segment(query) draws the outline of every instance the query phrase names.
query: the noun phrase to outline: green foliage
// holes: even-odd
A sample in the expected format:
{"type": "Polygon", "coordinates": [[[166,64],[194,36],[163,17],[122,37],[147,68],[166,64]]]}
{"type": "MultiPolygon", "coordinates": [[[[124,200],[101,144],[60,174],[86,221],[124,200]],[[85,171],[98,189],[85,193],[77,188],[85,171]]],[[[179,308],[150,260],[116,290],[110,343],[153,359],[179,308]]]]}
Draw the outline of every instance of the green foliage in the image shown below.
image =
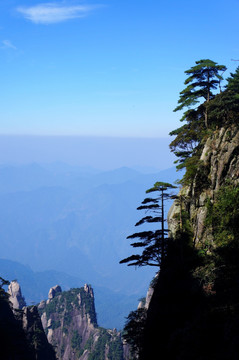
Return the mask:
{"type": "Polygon", "coordinates": [[[209,188],[211,184],[211,181],[209,176],[210,172],[210,168],[203,161],[195,159],[196,158],[191,158],[192,162],[194,162],[193,166],[189,169],[188,174],[185,174],[185,177],[184,177],[182,182],[186,182],[187,178],[189,181],[190,177],[190,171],[191,173],[191,179],[194,178],[194,193],[196,197],[204,190],[209,188]],[[197,163],[197,167],[196,169],[196,165],[197,163]]]}
{"type": "Polygon", "coordinates": [[[65,350],[65,345],[63,344],[60,349],[60,353],[62,357],[63,357],[65,350]]]}
{"type": "Polygon", "coordinates": [[[199,155],[195,155],[195,156],[190,157],[184,162],[184,166],[186,169],[186,171],[181,182],[182,185],[187,185],[191,184],[192,178],[193,180],[197,172],[200,158],[199,155]]]}
{"type": "Polygon", "coordinates": [[[120,263],[128,263],[128,266],[155,266],[159,267],[163,261],[166,253],[168,230],[164,228],[164,223],[166,220],[164,216],[164,204],[166,200],[172,199],[172,195],[166,191],[177,187],[173,185],[163,182],[156,182],[153,187],[147,190],[146,193],[156,193],[155,197],[149,198],[145,198],[137,209],[138,210],[145,210],[145,212],[151,212],[153,216],[146,216],[136,223],[135,227],[144,224],[160,223],[162,229],[138,232],[127,237],[127,239],[139,239],[139,241],[131,243],[131,246],[135,248],[144,248],[141,255],[137,254],[121,260],[120,263]]]}
{"type": "Polygon", "coordinates": [[[192,110],[188,111],[186,119],[187,123],[177,129],[170,132],[170,136],[176,136],[176,138],[172,141],[170,145],[170,149],[176,154],[176,156],[180,158],[177,162],[181,163],[195,152],[197,146],[201,140],[203,135],[204,129],[202,118],[203,114],[201,106],[198,110],[192,110]]]}
{"type": "Polygon", "coordinates": [[[89,356],[88,360],[103,360],[105,359],[106,345],[109,341],[110,340],[110,336],[107,332],[106,330],[101,329],[100,334],[100,336],[96,344],[94,349],[89,356]]]}
{"type": "Polygon", "coordinates": [[[62,332],[66,335],[67,335],[69,331],[68,330],[67,323],[64,323],[62,330],[62,332]]]}
{"type": "Polygon", "coordinates": [[[78,331],[76,330],[74,330],[71,338],[71,344],[72,348],[76,351],[80,351],[81,341],[82,343],[82,337],[80,336],[78,331]]]}
{"type": "Polygon", "coordinates": [[[123,337],[130,346],[130,348],[132,355],[136,358],[142,350],[143,339],[146,320],[146,309],[144,308],[140,308],[135,311],[130,312],[130,313],[127,318],[126,323],[124,328],[123,337]]]}
{"type": "Polygon", "coordinates": [[[124,360],[123,349],[122,341],[120,336],[115,336],[111,341],[109,344],[109,348],[108,359],[111,360],[124,360]]]}
{"type": "Polygon", "coordinates": [[[91,350],[93,349],[94,339],[93,340],[93,335],[91,335],[87,341],[85,345],[84,349],[91,350]]]}
{"type": "Polygon", "coordinates": [[[178,171],[186,166],[186,174],[181,184],[186,184],[192,180],[196,173],[197,163],[201,154],[202,144],[205,138],[209,135],[208,129],[216,124],[213,118],[216,118],[216,111],[218,114],[218,105],[213,100],[215,96],[212,91],[220,87],[221,91],[220,83],[222,79],[221,73],[225,72],[226,68],[224,65],[219,65],[214,61],[207,59],[196,61],[196,65],[190,69],[185,71],[188,77],[185,81],[186,88],[180,92],[179,104],[174,111],[178,111],[187,108],[180,121],[186,121],[186,124],[171,132],[170,135],[175,137],[170,146],[171,151],[179,158],[176,160],[178,171]],[[203,103],[199,104],[202,98],[203,103]]]}
{"type": "Polygon", "coordinates": [[[234,241],[239,241],[239,211],[238,213],[239,205],[239,186],[232,184],[228,184],[221,187],[216,196],[215,202],[207,205],[208,210],[207,217],[207,224],[211,224],[213,232],[214,241],[217,246],[223,246],[228,244],[234,241]]]}
{"type": "Polygon", "coordinates": [[[9,294],[3,289],[3,286],[9,285],[10,283],[9,281],[4,279],[1,276],[0,279],[0,302],[3,301],[7,302],[8,303],[9,294]]]}
{"type": "Polygon", "coordinates": [[[44,334],[43,330],[39,328],[35,328],[34,331],[34,333],[31,340],[31,344],[34,348],[38,348],[37,347],[41,346],[42,342],[42,338],[44,335],[44,334]]]}
{"type": "Polygon", "coordinates": [[[238,122],[239,102],[239,66],[234,74],[231,73],[231,77],[227,78],[228,83],[225,90],[214,98],[210,103],[209,110],[209,116],[210,122],[216,126],[220,126],[223,124],[230,124],[238,122]]]}
{"type": "Polygon", "coordinates": [[[64,315],[63,322],[65,328],[66,328],[67,330],[70,325],[72,321],[72,315],[70,310],[68,309],[65,313],[64,315]]]}
{"type": "Polygon", "coordinates": [[[88,360],[105,360],[107,351],[108,351],[107,359],[112,360],[123,360],[123,348],[120,336],[119,337],[116,333],[115,336],[111,335],[108,331],[100,327],[99,332],[100,330],[99,337],[96,343],[93,348],[93,344],[91,342],[91,352],[89,355],[88,360]]]}
{"type": "Polygon", "coordinates": [[[46,315],[48,319],[49,319],[49,318],[51,314],[56,312],[57,311],[57,307],[58,301],[57,303],[56,297],[55,299],[51,299],[53,300],[47,304],[45,308],[46,315]]]}
{"type": "Polygon", "coordinates": [[[189,86],[180,93],[179,105],[174,111],[182,110],[185,106],[187,108],[181,120],[187,123],[177,129],[170,132],[170,135],[175,137],[170,146],[171,151],[177,156],[176,165],[178,170],[186,167],[186,173],[181,183],[187,185],[194,178],[203,146],[203,144],[214,129],[230,124],[237,124],[238,120],[239,104],[239,68],[227,79],[228,83],[224,91],[221,91],[220,83],[222,78],[219,72],[224,72],[227,68],[222,65],[218,65],[210,60],[201,60],[196,62],[196,66],[184,72],[189,76],[184,83],[189,86]],[[220,93],[215,95],[211,92],[220,86],[220,93]],[[206,101],[196,107],[194,107],[199,101],[200,97],[206,101]]]}
{"type": "MultiPolygon", "coordinates": [[[[146,193],[157,192],[162,191],[160,192],[167,191],[169,189],[174,189],[177,187],[169,183],[163,182],[156,182],[153,187],[147,190],[146,189],[146,193]]],[[[164,194],[164,198],[170,198],[170,195],[166,193],[164,194]]]]}
{"type": "MultiPolygon", "coordinates": [[[[208,234],[207,238],[194,245],[195,230],[188,215],[187,199],[183,197],[183,191],[176,198],[176,202],[180,207],[180,211],[175,215],[178,219],[179,227],[173,240],[167,240],[167,253],[164,264],[154,285],[154,292],[141,333],[139,360],[152,359],[159,350],[162,359],[193,359],[197,360],[206,359],[237,359],[239,352],[238,333],[239,309],[239,185],[230,181],[220,187],[213,199],[208,199],[206,206],[206,221],[199,226],[205,225],[204,235],[208,234]]],[[[201,60],[192,68],[185,73],[189,76],[185,82],[186,87],[180,94],[179,104],[175,111],[187,108],[182,119],[186,124],[170,133],[175,137],[170,146],[178,158],[178,169],[186,167],[186,173],[182,181],[184,185],[193,185],[193,194],[196,207],[202,190],[210,188],[209,166],[200,160],[201,154],[205,141],[217,129],[225,126],[229,129],[225,134],[225,141],[231,141],[232,134],[230,129],[235,129],[238,123],[239,103],[239,68],[232,74],[224,91],[221,91],[220,82],[223,78],[218,74],[226,68],[208,60],[201,60]],[[220,87],[220,94],[214,95],[213,91],[220,87]],[[205,102],[198,106],[200,100],[205,102]]],[[[129,322],[132,340],[137,339],[137,326],[132,326],[136,323],[137,311],[132,316],[129,322]]],[[[238,150],[231,154],[238,158],[238,150]]]]}
{"type": "MultiPolygon", "coordinates": [[[[79,309],[83,317],[84,312],[89,315],[92,323],[97,327],[97,321],[94,303],[94,298],[83,289],[85,288],[75,288],[70,290],[59,293],[42,309],[40,309],[40,313],[46,312],[47,319],[49,319],[52,314],[58,314],[63,317],[63,325],[66,332],[72,320],[72,313],[75,308],[79,309]],[[81,306],[79,303],[78,295],[80,295],[81,301],[81,306]]],[[[53,326],[56,327],[60,322],[53,322],[53,326]]]]}
{"type": "Polygon", "coordinates": [[[53,330],[59,328],[61,326],[61,322],[58,320],[54,321],[56,320],[53,320],[51,326],[51,327],[53,330]]]}
{"type": "Polygon", "coordinates": [[[151,358],[156,351],[160,348],[160,357],[167,359],[193,359],[197,360],[206,359],[236,359],[239,352],[238,335],[239,307],[238,303],[239,295],[239,225],[239,186],[229,181],[219,189],[213,200],[208,199],[206,205],[207,213],[205,225],[208,231],[212,230],[212,237],[208,237],[204,242],[194,247],[191,231],[187,224],[187,216],[184,222],[183,231],[178,231],[174,239],[169,242],[167,255],[164,266],[161,270],[156,284],[154,288],[154,293],[147,316],[142,339],[142,350],[140,354],[140,360],[151,358]]]}
{"type": "Polygon", "coordinates": [[[220,85],[220,81],[224,78],[218,73],[226,71],[226,67],[223,65],[219,65],[215,62],[211,60],[207,59],[196,61],[196,65],[185,71],[188,76],[184,83],[187,87],[180,92],[180,97],[178,103],[179,104],[174,111],[182,110],[185,107],[189,108],[197,104],[200,98],[202,98],[208,102],[213,96],[212,90],[215,90],[220,85]]]}
{"type": "Polygon", "coordinates": [[[96,315],[94,302],[94,298],[89,294],[83,290],[82,289],[80,293],[82,304],[84,305],[85,311],[88,315],[89,314],[91,321],[93,324],[93,325],[97,326],[97,319],[96,315]]]}

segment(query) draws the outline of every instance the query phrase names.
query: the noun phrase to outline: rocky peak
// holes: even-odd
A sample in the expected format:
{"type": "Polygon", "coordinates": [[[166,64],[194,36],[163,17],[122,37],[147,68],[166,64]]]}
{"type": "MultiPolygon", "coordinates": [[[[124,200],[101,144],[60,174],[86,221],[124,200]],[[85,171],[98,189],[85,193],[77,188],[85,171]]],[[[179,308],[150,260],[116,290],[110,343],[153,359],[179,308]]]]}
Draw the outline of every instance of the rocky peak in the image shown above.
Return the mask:
{"type": "Polygon", "coordinates": [[[8,294],[10,295],[9,299],[12,304],[14,309],[21,309],[26,305],[24,297],[22,296],[21,289],[19,284],[15,279],[13,282],[12,280],[10,284],[8,287],[8,294]]]}
{"type": "Polygon", "coordinates": [[[93,298],[94,298],[94,293],[92,288],[91,285],[85,284],[84,287],[84,291],[88,294],[93,298]]]}
{"type": "Polygon", "coordinates": [[[48,295],[48,300],[52,300],[56,295],[57,294],[62,292],[62,290],[60,286],[58,285],[55,286],[50,288],[48,295]]]}
{"type": "Polygon", "coordinates": [[[123,345],[121,339],[121,334],[114,330],[108,330],[98,327],[95,309],[93,288],[85,283],[84,287],[72,289],[65,291],[59,293],[59,288],[51,288],[49,297],[47,301],[43,301],[39,304],[38,309],[41,315],[41,320],[49,342],[56,347],[57,356],[59,360],[86,360],[96,358],[119,360],[123,360],[123,345]],[[54,296],[54,290],[57,290],[57,296],[54,296]]]}

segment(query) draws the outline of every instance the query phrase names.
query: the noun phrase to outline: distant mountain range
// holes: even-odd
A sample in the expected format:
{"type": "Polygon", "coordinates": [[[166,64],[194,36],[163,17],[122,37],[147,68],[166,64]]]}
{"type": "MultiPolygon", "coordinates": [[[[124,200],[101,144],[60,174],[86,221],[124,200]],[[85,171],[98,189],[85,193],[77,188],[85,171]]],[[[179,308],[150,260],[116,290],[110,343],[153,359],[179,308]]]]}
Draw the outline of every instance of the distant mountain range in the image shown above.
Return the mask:
{"type": "MultiPolygon", "coordinates": [[[[82,287],[87,281],[78,277],[75,277],[62,272],[58,272],[54,270],[48,270],[40,272],[34,272],[29,266],[25,266],[17,262],[0,258],[0,276],[6,279],[16,280],[19,282],[27,304],[30,305],[36,304],[47,298],[48,292],[50,287],[60,284],[63,290],[68,290],[72,288],[82,287]]],[[[126,295],[123,293],[117,293],[107,288],[95,286],[94,288],[97,317],[98,323],[101,327],[123,329],[125,318],[130,311],[137,306],[137,298],[133,295],[126,295]]]]}
{"type": "MultiPolygon", "coordinates": [[[[47,282],[46,288],[56,285],[56,272],[68,274],[60,277],[61,285],[69,288],[73,286],[72,282],[77,281],[76,286],[82,286],[81,278],[86,282],[91,283],[94,289],[102,287],[108,289],[109,293],[124,294],[132,305],[132,295],[135,303],[139,297],[144,296],[150,281],[154,275],[155,271],[147,268],[135,270],[119,264],[120,260],[132,254],[130,242],[125,238],[134,232],[134,226],[141,214],[136,209],[145,197],[145,190],[153,185],[157,181],[174,182],[178,176],[174,168],[151,174],[143,174],[138,171],[124,167],[112,171],[100,172],[91,168],[79,168],[59,163],[50,165],[43,165],[35,164],[20,166],[0,166],[0,248],[1,258],[25,264],[37,273],[33,276],[35,284],[41,288],[43,283],[47,282]]],[[[38,298],[32,294],[25,287],[24,292],[28,301],[39,301],[41,296],[46,295],[37,290],[38,298]]],[[[113,324],[103,324],[107,327],[117,327],[113,324]]],[[[10,281],[12,275],[5,272],[10,281]]],[[[96,307],[97,305],[97,289],[96,292],[96,307]]],[[[0,274],[2,277],[2,270],[0,266],[0,274]]]]}

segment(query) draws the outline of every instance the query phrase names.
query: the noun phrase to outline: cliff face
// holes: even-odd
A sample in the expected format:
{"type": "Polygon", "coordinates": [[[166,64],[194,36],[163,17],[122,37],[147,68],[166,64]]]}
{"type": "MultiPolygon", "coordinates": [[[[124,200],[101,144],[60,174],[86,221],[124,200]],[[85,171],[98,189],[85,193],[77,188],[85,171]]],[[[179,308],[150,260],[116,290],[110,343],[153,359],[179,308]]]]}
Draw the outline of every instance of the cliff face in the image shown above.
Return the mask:
{"type": "Polygon", "coordinates": [[[15,309],[22,309],[26,304],[21,292],[21,289],[19,284],[16,280],[14,281],[13,281],[9,284],[8,289],[9,299],[12,304],[14,310],[15,309]]]}
{"type": "Polygon", "coordinates": [[[158,358],[183,360],[188,359],[237,359],[239,352],[238,340],[239,305],[238,307],[239,291],[238,281],[239,275],[239,226],[239,135],[238,126],[231,125],[210,132],[203,146],[197,169],[191,181],[180,190],[178,198],[170,209],[168,219],[169,228],[173,239],[169,244],[167,258],[160,271],[148,309],[140,360],[146,360],[158,353],[158,358]]]}
{"type": "Polygon", "coordinates": [[[24,307],[20,318],[22,323],[22,327],[26,335],[29,344],[35,354],[35,359],[40,360],[56,360],[55,353],[53,348],[49,343],[44,332],[38,310],[36,306],[32,306],[30,307],[24,307]]]}
{"type": "Polygon", "coordinates": [[[47,335],[48,341],[56,348],[57,356],[60,360],[83,360],[94,359],[95,357],[107,360],[123,360],[123,347],[120,334],[115,330],[106,330],[98,327],[95,310],[93,289],[89,286],[85,284],[84,288],[72,289],[68,291],[61,292],[59,285],[50,289],[48,301],[42,301],[38,307],[40,313],[43,326],[47,335]]]}
{"type": "Polygon", "coordinates": [[[51,360],[56,360],[55,353],[52,347],[48,342],[42,326],[40,318],[36,306],[28,307],[23,307],[21,310],[21,306],[25,304],[21,294],[21,290],[19,284],[15,281],[9,284],[8,296],[1,287],[0,296],[0,328],[1,350],[1,357],[5,360],[51,360]]]}
{"type": "MultiPolygon", "coordinates": [[[[209,199],[212,203],[219,189],[229,181],[234,183],[235,185],[239,184],[239,134],[238,127],[234,125],[214,131],[208,138],[205,144],[200,158],[198,170],[194,179],[190,185],[182,188],[180,192],[183,198],[182,203],[188,215],[193,228],[194,243],[203,242],[211,236],[205,223],[207,212],[207,207],[206,205],[209,199]]],[[[168,218],[169,228],[174,235],[178,224],[178,216],[180,209],[176,201],[169,211],[168,218]]]]}

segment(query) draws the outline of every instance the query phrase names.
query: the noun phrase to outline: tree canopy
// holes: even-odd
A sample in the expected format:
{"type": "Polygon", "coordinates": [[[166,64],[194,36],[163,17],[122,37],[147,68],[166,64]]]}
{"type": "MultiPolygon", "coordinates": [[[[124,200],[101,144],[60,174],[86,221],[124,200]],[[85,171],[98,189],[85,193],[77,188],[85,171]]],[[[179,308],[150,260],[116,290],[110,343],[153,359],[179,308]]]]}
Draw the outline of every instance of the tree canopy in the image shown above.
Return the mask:
{"type": "Polygon", "coordinates": [[[223,79],[222,74],[228,69],[223,65],[219,65],[215,62],[209,59],[204,59],[194,62],[197,64],[184,72],[188,75],[185,81],[186,88],[181,91],[177,106],[173,111],[178,111],[186,108],[181,120],[187,123],[169,133],[171,136],[175,136],[175,139],[171,142],[170,147],[171,150],[179,159],[175,162],[178,163],[177,168],[180,169],[186,166],[190,163],[189,159],[193,156],[197,155],[202,140],[209,127],[209,108],[211,112],[210,104],[215,97],[214,91],[219,88],[221,94],[221,82],[223,79]]]}
{"type": "Polygon", "coordinates": [[[205,59],[196,61],[196,65],[185,71],[188,76],[184,83],[187,87],[180,92],[180,97],[178,101],[178,105],[174,111],[182,110],[185,107],[190,108],[198,103],[200,98],[202,98],[208,102],[214,96],[212,91],[218,88],[222,79],[223,79],[219,72],[225,72],[227,68],[223,65],[219,65],[215,62],[209,59],[205,59]]]}
{"type": "Polygon", "coordinates": [[[237,122],[238,121],[239,101],[239,66],[234,73],[231,73],[229,78],[227,78],[227,84],[224,91],[216,96],[212,101],[210,101],[209,107],[209,111],[210,123],[218,125],[221,124],[237,122]]]}
{"type": "Polygon", "coordinates": [[[168,190],[176,188],[174,185],[163,182],[156,182],[153,187],[147,190],[146,193],[156,193],[156,197],[149,197],[145,198],[137,209],[138,210],[144,210],[147,214],[149,211],[152,215],[145,216],[134,225],[137,226],[145,224],[160,223],[160,229],[152,230],[147,230],[135,233],[127,237],[127,239],[138,239],[140,240],[131,244],[132,248],[144,248],[141,255],[135,254],[120,261],[120,263],[128,263],[128,266],[144,266],[146,265],[159,267],[163,261],[165,256],[168,231],[165,227],[165,222],[166,220],[164,216],[165,210],[165,201],[170,199],[173,195],[167,192],[168,190]]]}

